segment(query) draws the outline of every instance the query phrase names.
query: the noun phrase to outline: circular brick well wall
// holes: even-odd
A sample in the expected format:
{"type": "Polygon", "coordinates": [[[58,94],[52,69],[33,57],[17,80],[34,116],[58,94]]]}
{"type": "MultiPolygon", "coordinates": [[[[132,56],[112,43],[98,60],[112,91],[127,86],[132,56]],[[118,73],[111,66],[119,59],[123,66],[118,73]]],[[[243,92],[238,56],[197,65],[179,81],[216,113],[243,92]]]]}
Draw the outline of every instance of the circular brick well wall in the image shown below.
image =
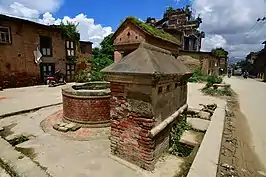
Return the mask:
{"type": "Polygon", "coordinates": [[[108,82],[90,82],[85,84],[79,85],[74,85],[74,86],[62,89],[63,103],[63,119],[68,122],[72,122],[77,123],[84,127],[104,127],[109,126],[110,118],[110,90],[108,82]]]}

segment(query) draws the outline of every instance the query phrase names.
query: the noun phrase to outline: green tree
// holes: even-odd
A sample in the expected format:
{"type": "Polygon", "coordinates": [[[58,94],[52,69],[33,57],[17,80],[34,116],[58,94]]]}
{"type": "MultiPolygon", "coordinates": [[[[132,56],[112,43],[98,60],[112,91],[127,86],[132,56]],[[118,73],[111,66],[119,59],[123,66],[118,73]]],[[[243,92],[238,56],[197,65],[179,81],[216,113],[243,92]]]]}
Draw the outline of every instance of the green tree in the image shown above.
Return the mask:
{"type": "Polygon", "coordinates": [[[113,33],[105,37],[101,43],[100,44],[100,48],[96,47],[97,48],[93,48],[92,53],[95,59],[96,58],[107,58],[113,60],[114,60],[114,50],[113,41],[112,39],[113,33]]]}
{"type": "Polygon", "coordinates": [[[228,56],[228,52],[224,49],[220,47],[220,48],[213,49],[211,52],[212,54],[218,57],[227,57],[228,56]]]}
{"type": "Polygon", "coordinates": [[[90,60],[92,64],[91,77],[91,79],[92,81],[103,80],[105,79],[103,74],[100,71],[106,67],[113,63],[114,57],[114,49],[113,42],[112,38],[113,34],[109,34],[111,35],[106,36],[100,44],[100,45],[99,49],[98,47],[94,48],[92,52],[93,56],[90,60]]]}
{"type": "Polygon", "coordinates": [[[78,24],[70,23],[72,22],[67,21],[67,22],[65,25],[62,21],[61,24],[59,26],[62,30],[62,37],[71,39],[72,40],[76,42],[77,43],[79,43],[80,37],[80,35],[77,28],[78,24]]]}

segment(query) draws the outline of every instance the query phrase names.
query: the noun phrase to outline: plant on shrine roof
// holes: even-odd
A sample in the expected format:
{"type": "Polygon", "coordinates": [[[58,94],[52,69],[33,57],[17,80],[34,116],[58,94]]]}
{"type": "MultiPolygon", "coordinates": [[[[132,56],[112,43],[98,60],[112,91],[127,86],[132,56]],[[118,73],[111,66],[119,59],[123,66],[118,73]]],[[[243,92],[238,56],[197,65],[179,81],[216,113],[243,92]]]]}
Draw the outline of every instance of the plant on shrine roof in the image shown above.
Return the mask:
{"type": "Polygon", "coordinates": [[[147,33],[154,37],[159,38],[163,40],[169,41],[173,43],[180,44],[180,41],[175,37],[168,33],[163,31],[163,30],[158,29],[155,27],[149,25],[141,21],[134,17],[128,17],[127,20],[129,20],[139,27],[147,33]]]}

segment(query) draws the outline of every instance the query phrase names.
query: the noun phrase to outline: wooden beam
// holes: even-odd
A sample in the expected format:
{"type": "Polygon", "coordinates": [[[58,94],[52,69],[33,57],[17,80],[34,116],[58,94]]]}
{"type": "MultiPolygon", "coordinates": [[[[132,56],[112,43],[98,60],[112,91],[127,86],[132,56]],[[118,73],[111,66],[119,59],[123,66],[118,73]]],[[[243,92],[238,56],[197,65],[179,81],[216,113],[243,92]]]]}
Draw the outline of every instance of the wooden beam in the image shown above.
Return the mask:
{"type": "Polygon", "coordinates": [[[152,138],[154,137],[170,124],[182,113],[187,110],[188,106],[188,104],[183,105],[181,108],[180,107],[177,111],[167,118],[157,126],[152,129],[149,133],[149,137],[152,138]]]}

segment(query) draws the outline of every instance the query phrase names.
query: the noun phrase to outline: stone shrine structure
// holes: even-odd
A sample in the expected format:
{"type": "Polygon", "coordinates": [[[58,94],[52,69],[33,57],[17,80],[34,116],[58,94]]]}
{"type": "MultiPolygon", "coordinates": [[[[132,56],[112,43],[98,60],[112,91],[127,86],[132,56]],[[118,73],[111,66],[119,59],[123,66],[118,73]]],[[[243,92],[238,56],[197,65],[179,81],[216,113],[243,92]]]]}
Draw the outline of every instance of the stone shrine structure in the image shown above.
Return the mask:
{"type": "Polygon", "coordinates": [[[156,47],[146,43],[141,43],[137,49],[117,62],[107,67],[103,71],[110,82],[111,94],[111,135],[110,139],[111,143],[111,154],[125,160],[137,165],[147,170],[153,170],[155,164],[161,155],[169,149],[169,135],[172,124],[178,120],[179,114],[187,109],[187,80],[192,74],[181,61],[172,56],[170,52],[156,47]]]}

